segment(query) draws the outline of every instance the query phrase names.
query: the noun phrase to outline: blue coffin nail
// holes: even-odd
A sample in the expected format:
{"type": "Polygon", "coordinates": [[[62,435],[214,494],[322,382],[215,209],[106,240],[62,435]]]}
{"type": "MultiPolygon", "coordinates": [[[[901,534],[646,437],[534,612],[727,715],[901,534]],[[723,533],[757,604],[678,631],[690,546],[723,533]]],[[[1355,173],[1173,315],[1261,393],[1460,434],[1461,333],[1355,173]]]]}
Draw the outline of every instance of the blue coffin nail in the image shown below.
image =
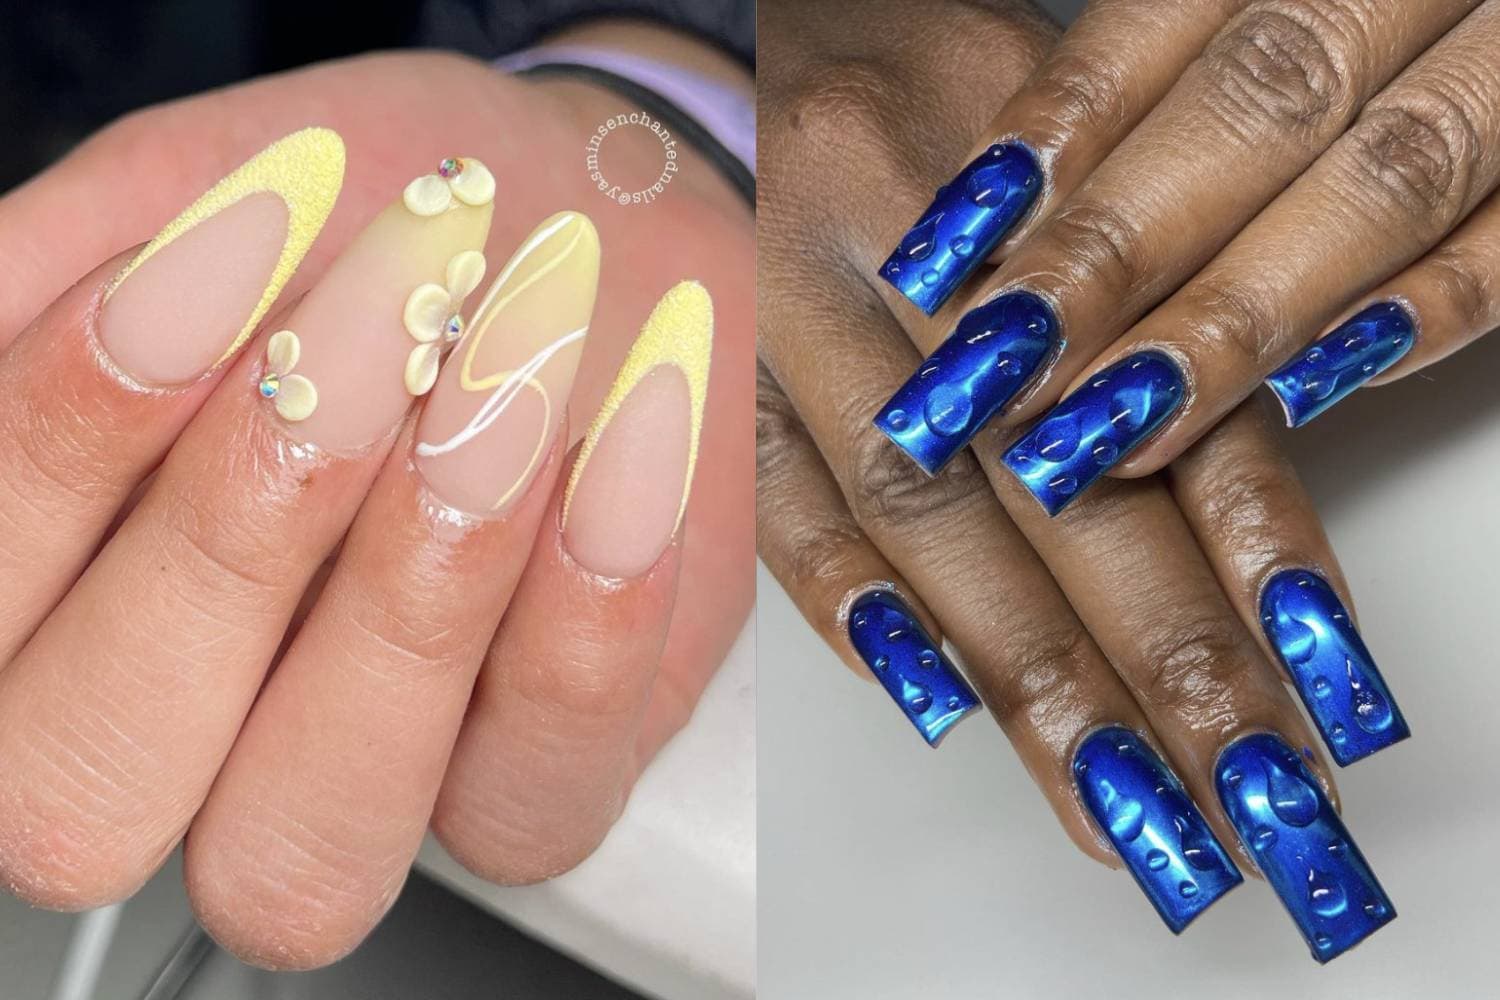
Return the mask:
{"type": "Polygon", "coordinates": [[[1343,767],[1411,735],[1406,723],[1342,603],[1325,580],[1307,570],[1295,569],[1277,573],[1265,586],[1261,600],[1261,622],[1269,642],[1288,671],[1308,711],[1337,763],[1343,767]]]}
{"type": "Polygon", "coordinates": [[[993,144],[937,193],[932,204],[879,270],[880,275],[929,316],[949,298],[955,289],[983,262],[1032,205],[1042,187],[1040,167],[1030,150],[1018,143],[993,144]]]}
{"type": "Polygon", "coordinates": [[[1393,906],[1343,824],[1302,760],[1279,737],[1256,733],[1238,740],[1222,751],[1216,769],[1216,787],[1231,823],[1308,943],[1315,959],[1326,963],[1395,918],[1393,906]]]}
{"type": "Polygon", "coordinates": [[[1004,462],[1052,516],[1056,514],[1100,476],[1160,427],[1184,399],[1184,381],[1177,367],[1166,355],[1152,351],[1131,355],[1104,370],[1054,408],[1004,455],[1004,462]]]}
{"type": "Polygon", "coordinates": [[[962,316],[954,333],[928,358],[876,416],[874,424],[929,473],[935,473],[959,450],[1023,387],[1050,353],[1056,340],[1056,320],[1045,302],[1031,293],[1019,292],[997,297],[962,316]]]}
{"type": "Polygon", "coordinates": [[[1266,382],[1282,403],[1290,427],[1299,427],[1325,411],[1370,379],[1389,368],[1408,352],[1414,343],[1415,327],[1411,316],[1396,302],[1384,302],[1367,308],[1315,343],[1295,359],[1268,377],[1266,382]]]}
{"type": "Polygon", "coordinates": [[[980,704],[968,685],[898,595],[882,590],[865,593],[854,601],[849,610],[849,631],[851,643],[874,675],[930,745],[936,746],[950,728],[980,704]]]}
{"type": "Polygon", "coordinates": [[[1083,801],[1167,926],[1179,934],[1189,922],[1243,879],[1174,774],[1137,734],[1116,725],[1096,731],[1084,740],[1074,757],[1075,778],[1083,801]]]}

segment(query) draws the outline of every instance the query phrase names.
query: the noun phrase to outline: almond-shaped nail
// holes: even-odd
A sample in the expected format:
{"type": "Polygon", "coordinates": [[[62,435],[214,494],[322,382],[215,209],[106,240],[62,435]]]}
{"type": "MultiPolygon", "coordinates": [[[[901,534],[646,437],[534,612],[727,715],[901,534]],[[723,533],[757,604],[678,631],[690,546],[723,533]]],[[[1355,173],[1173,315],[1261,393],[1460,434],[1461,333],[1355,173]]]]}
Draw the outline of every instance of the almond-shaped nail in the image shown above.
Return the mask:
{"type": "Polygon", "coordinates": [[[105,351],[128,376],[146,384],[175,385],[192,381],[231,358],[252,335],[302,261],[331,211],[341,188],[345,163],[344,145],[337,133],[325,128],[307,128],[276,141],[216,184],[173,220],[132,259],[107,288],[98,320],[98,337],[105,351]]]}
{"type": "Polygon", "coordinates": [[[676,534],[686,509],[697,459],[711,358],[713,317],[711,297],[701,284],[687,280],[671,288],[652,311],[585,438],[567,484],[562,515],[564,541],[570,553],[584,567],[603,576],[626,579],[640,575],[656,563],[676,534]]]}
{"type": "Polygon", "coordinates": [[[382,439],[403,419],[414,398],[428,392],[436,376],[442,351],[462,336],[461,303],[482,281],[486,267],[482,253],[493,213],[494,178],[479,160],[452,157],[442,160],[435,172],[417,178],[355,238],[314,288],[296,306],[280,330],[268,338],[259,390],[295,437],[334,451],[358,449],[382,439]]]}
{"type": "Polygon", "coordinates": [[[445,364],[417,427],[416,466],[438,497],[458,509],[482,516],[500,516],[526,492],[558,433],[591,319],[597,289],[600,256],[598,236],[590,220],[578,212],[561,212],[547,218],[530,234],[492,283],[455,351],[445,364]]]}

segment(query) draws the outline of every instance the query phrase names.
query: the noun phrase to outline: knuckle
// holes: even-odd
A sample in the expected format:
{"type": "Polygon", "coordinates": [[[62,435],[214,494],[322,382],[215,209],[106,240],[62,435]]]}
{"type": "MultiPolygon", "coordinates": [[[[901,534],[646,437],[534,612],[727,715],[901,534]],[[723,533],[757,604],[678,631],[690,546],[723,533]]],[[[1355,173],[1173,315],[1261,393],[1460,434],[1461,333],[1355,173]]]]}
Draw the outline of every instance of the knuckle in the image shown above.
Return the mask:
{"type": "Polygon", "coordinates": [[[1064,624],[1051,628],[1013,633],[1000,665],[1001,675],[999,704],[991,706],[1004,724],[1019,716],[1037,720],[1064,717],[1065,706],[1078,700],[1083,681],[1089,675],[1088,662],[1093,655],[1093,641],[1081,627],[1064,624]]]}
{"type": "Polygon", "coordinates": [[[831,60],[805,72],[783,101],[776,102],[786,129],[778,130],[787,142],[774,144],[770,152],[774,159],[789,153],[794,160],[809,156],[818,161],[833,159],[841,160],[850,155],[885,155],[890,147],[883,124],[884,110],[890,106],[890,70],[878,61],[861,58],[831,60]]]}
{"type": "Polygon", "coordinates": [[[946,523],[968,511],[988,487],[969,455],[958,455],[931,477],[884,437],[872,429],[856,433],[848,451],[848,474],[844,477],[845,493],[855,520],[872,533],[878,533],[881,528],[908,525],[915,520],[946,523]]]}
{"type": "Polygon", "coordinates": [[[1257,289],[1234,279],[1204,277],[1191,286],[1188,295],[1191,334],[1212,351],[1230,353],[1235,366],[1258,374],[1270,369],[1279,345],[1283,343],[1286,321],[1276,296],[1263,294],[1257,289]]]}
{"type": "Polygon", "coordinates": [[[1464,326],[1465,333],[1482,333],[1495,322],[1498,297],[1495,293],[1493,272],[1463,248],[1438,248],[1427,260],[1427,265],[1444,301],[1448,303],[1464,326]]]}
{"type": "Polygon", "coordinates": [[[1049,63],[1035,87],[1043,98],[1054,124],[1061,133],[1085,132],[1095,135],[1113,135],[1129,121],[1129,103],[1121,71],[1109,62],[1074,53],[1049,63]]]}
{"type": "Polygon", "coordinates": [[[1222,34],[1205,53],[1205,65],[1217,99],[1223,101],[1230,120],[1246,139],[1269,130],[1315,135],[1348,112],[1352,89],[1341,43],[1342,35],[1303,4],[1277,3],[1250,10],[1222,34]]]}
{"type": "Polygon", "coordinates": [[[1190,610],[1185,613],[1177,610],[1175,620],[1160,627],[1147,646],[1150,658],[1138,688],[1145,701],[1154,708],[1193,719],[1196,726],[1212,727],[1233,712],[1233,680],[1244,667],[1246,653],[1241,629],[1232,616],[1216,609],[1190,610]]]}
{"type": "Polygon", "coordinates": [[[1232,469],[1225,469],[1197,498],[1197,519],[1203,523],[1205,535],[1217,539],[1219,550],[1229,554],[1237,566],[1247,567],[1269,563],[1282,548],[1282,526],[1286,511],[1297,505],[1285,498],[1289,481],[1288,470],[1266,462],[1252,461],[1236,462],[1232,469]]]}
{"type": "Polygon", "coordinates": [[[1363,184],[1362,189],[1373,194],[1382,209],[1398,213],[1402,222],[1431,239],[1446,231],[1457,221],[1467,200],[1471,181],[1472,151],[1475,147],[1475,128],[1470,115],[1461,102],[1436,89],[1425,88],[1407,95],[1402,101],[1367,110],[1349,134],[1351,161],[1363,184]]]}
{"type": "Polygon", "coordinates": [[[778,478],[794,463],[796,455],[803,450],[801,446],[805,436],[800,418],[764,364],[758,364],[756,392],[756,451],[757,483],[766,478],[778,478]]]}
{"type": "Polygon", "coordinates": [[[160,519],[161,529],[166,535],[157,549],[177,563],[177,569],[202,585],[207,592],[220,599],[254,595],[273,589],[280,561],[272,540],[276,533],[256,530],[225,511],[197,500],[185,499],[170,506],[168,515],[160,519]]]}
{"type": "Polygon", "coordinates": [[[1114,298],[1123,298],[1134,292],[1153,268],[1139,225],[1119,210],[1095,201],[1081,200],[1066,204],[1048,225],[1048,236],[1051,246],[1061,261],[1058,269],[1079,285],[1102,289],[1114,298]]]}
{"type": "Polygon", "coordinates": [[[597,830],[585,825],[572,825],[567,830],[541,829],[525,823],[522,810],[496,810],[472,801],[450,801],[445,794],[433,816],[432,832],[447,852],[465,869],[488,882],[504,886],[530,885],[546,881],[570,871],[593,853],[608,832],[609,824],[597,830]]]}

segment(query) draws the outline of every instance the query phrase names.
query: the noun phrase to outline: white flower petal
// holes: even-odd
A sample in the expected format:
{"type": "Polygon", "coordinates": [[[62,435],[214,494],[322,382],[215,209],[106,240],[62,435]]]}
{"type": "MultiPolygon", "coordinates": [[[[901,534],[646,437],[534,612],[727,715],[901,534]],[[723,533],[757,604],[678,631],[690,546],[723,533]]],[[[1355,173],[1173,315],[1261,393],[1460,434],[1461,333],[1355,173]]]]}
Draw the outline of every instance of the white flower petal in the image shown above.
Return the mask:
{"type": "Polygon", "coordinates": [[[454,308],[474,290],[482,280],[486,270],[486,260],[480,251],[468,250],[460,253],[451,258],[446,267],[446,285],[454,308]]]}
{"type": "Polygon", "coordinates": [[[300,358],[300,341],[296,334],[289,330],[281,330],[272,335],[267,342],[266,355],[267,367],[270,372],[280,375],[286,375],[292,371],[300,358]]]}
{"type": "Polygon", "coordinates": [[[292,422],[304,420],[314,412],[318,402],[317,392],[313,383],[302,375],[290,375],[282,378],[275,401],[277,412],[285,419],[292,422]]]}
{"type": "Polygon", "coordinates": [[[425,283],[416,288],[408,297],[403,312],[403,324],[410,335],[420,343],[426,344],[437,340],[442,337],[446,321],[453,311],[453,302],[447,290],[437,284],[425,283]]]}
{"type": "Polygon", "coordinates": [[[419,216],[432,216],[438,214],[448,208],[452,200],[452,195],[447,182],[437,174],[429,174],[418,177],[408,184],[403,193],[403,201],[407,209],[419,216]]]}
{"type": "Polygon", "coordinates": [[[404,383],[407,390],[413,396],[425,395],[435,383],[439,370],[440,349],[438,345],[429,343],[417,346],[409,353],[404,372],[404,383]]]}
{"type": "Polygon", "coordinates": [[[482,206],[489,203],[493,200],[496,185],[493,175],[479,160],[465,157],[463,171],[448,182],[457,198],[469,206],[482,206]]]}

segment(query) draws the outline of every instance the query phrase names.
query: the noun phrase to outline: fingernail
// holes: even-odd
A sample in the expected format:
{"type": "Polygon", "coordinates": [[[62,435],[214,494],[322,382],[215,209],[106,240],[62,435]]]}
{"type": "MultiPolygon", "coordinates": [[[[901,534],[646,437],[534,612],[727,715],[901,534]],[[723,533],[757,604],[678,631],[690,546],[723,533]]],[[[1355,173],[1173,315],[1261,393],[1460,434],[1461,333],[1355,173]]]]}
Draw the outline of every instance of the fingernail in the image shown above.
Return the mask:
{"type": "Polygon", "coordinates": [[[1275,574],[1264,587],[1260,606],[1262,629],[1293,680],[1301,698],[1336,762],[1343,767],[1410,736],[1409,729],[1366,647],[1352,623],[1349,614],[1327,582],[1309,570],[1291,569],[1275,574]]]}
{"type": "Polygon", "coordinates": [[[966,313],[946,341],[930,355],[876,416],[874,424],[930,474],[935,473],[985,425],[1030,379],[1051,352],[1057,339],[1057,324],[1051,310],[1041,298],[1025,291],[1000,296],[966,313]]]}
{"type": "Polygon", "coordinates": [[[1082,801],[1172,933],[1180,933],[1195,917],[1244,880],[1179,781],[1157,754],[1137,735],[1124,727],[1110,726],[1089,734],[1076,751],[1073,768],[1082,801]]]}
{"type": "Polygon", "coordinates": [[[1331,960],[1395,918],[1393,905],[1320,787],[1301,759],[1279,738],[1263,733],[1246,736],[1229,745],[1221,754],[1216,768],[1216,788],[1233,827],[1308,943],[1314,958],[1320,962],[1331,960]]]}
{"type": "Polygon", "coordinates": [[[116,277],[106,291],[98,321],[99,343],[124,373],[145,384],[176,385],[196,379],[231,358],[251,336],[301,262],[331,211],[341,188],[345,163],[344,145],[338,134],[326,128],[308,128],[279,139],[213,186],[151,240],[116,277]]]}
{"type": "Polygon", "coordinates": [[[930,746],[937,746],[949,730],[980,703],[967,684],[899,595],[887,590],[872,590],[857,598],[849,608],[849,633],[852,645],[880,683],[930,746]]]}
{"type": "Polygon", "coordinates": [[[1042,189],[1041,169],[1032,152],[1019,142],[996,143],[962,169],[956,177],[937,192],[933,202],[881,267],[879,274],[915,305],[931,316],[990,254],[1026,213],[1042,189]]]}
{"type": "Polygon", "coordinates": [[[1056,514],[1160,427],[1184,400],[1184,381],[1175,363],[1162,353],[1149,351],[1130,355],[1101,372],[1051,410],[1034,429],[1013,445],[1002,460],[1052,516],[1056,514]]]}
{"type": "Polygon", "coordinates": [[[1265,381],[1280,401],[1290,427],[1300,427],[1328,409],[1369,380],[1392,366],[1410,350],[1415,341],[1415,325],[1411,316],[1398,302],[1384,302],[1370,306],[1316,342],[1296,358],[1269,376],[1265,381]]]}
{"type": "Polygon", "coordinates": [[[697,459],[711,358],[713,319],[711,298],[703,285],[686,280],[671,288],[653,309],[584,439],[564,494],[562,517],[564,540],[569,551],[583,567],[606,577],[626,579],[641,575],[657,562],[676,534],[686,510],[697,459]]]}
{"type": "Polygon", "coordinates": [[[461,334],[460,304],[482,279],[486,267],[482,253],[493,211],[494,179],[477,159],[443,159],[436,172],[417,178],[355,238],[314,288],[296,305],[282,330],[269,339],[259,391],[299,438],[332,450],[359,449],[384,437],[401,421],[414,397],[426,393],[436,375],[441,351],[461,334]]]}
{"type": "Polygon", "coordinates": [[[528,236],[488,289],[459,345],[444,366],[418,425],[415,451],[417,468],[437,495],[455,508],[482,515],[501,514],[523,495],[549,451],[561,425],[595,303],[600,262],[599,238],[587,215],[563,211],[546,219],[528,236]]]}

